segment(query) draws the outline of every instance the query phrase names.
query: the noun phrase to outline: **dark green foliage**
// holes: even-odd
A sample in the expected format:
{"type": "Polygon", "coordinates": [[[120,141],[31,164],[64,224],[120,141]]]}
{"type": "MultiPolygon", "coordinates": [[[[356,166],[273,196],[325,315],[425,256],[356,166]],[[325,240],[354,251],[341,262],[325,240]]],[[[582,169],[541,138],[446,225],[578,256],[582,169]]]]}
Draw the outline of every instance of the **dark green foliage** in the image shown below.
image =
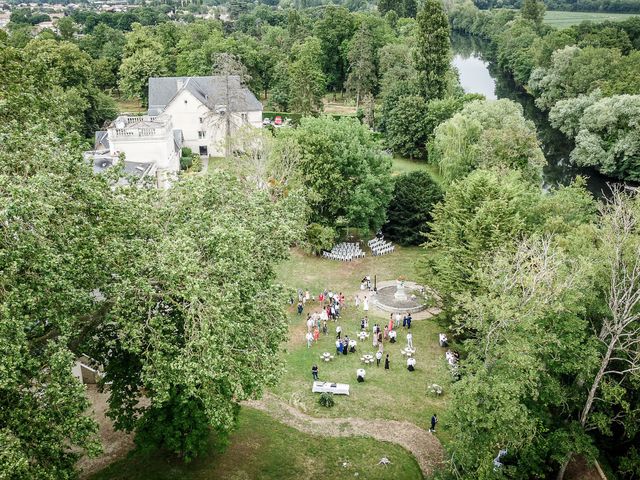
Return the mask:
{"type": "Polygon", "coordinates": [[[198,399],[181,392],[178,388],[173,387],[169,393],[169,399],[162,404],[149,407],[144,413],[140,420],[136,432],[135,443],[143,450],[164,449],[188,462],[203,452],[206,448],[210,431],[203,403],[198,399]]]}
{"type": "Polygon", "coordinates": [[[355,31],[355,25],[354,18],[346,8],[331,5],[325,8],[321,19],[316,22],[314,30],[314,35],[320,40],[322,52],[320,60],[327,79],[327,89],[334,92],[343,90],[344,81],[346,81],[348,69],[348,61],[346,57],[346,51],[347,43],[355,31]]]}
{"type": "Polygon", "coordinates": [[[540,0],[523,0],[520,12],[523,18],[531,21],[539,27],[541,26],[544,18],[545,8],[544,3],[540,0]]]}
{"type": "Polygon", "coordinates": [[[47,14],[39,13],[33,13],[30,8],[19,8],[11,10],[10,22],[12,27],[25,24],[28,25],[36,25],[42,22],[49,21],[52,19],[47,14]]]}
{"type": "Polygon", "coordinates": [[[426,158],[426,144],[433,138],[434,131],[438,125],[447,120],[463,108],[464,104],[471,101],[484,98],[480,95],[470,94],[459,97],[448,97],[442,100],[438,99],[427,102],[423,97],[416,95],[409,95],[396,97],[396,92],[400,93],[406,90],[400,85],[399,90],[395,90],[385,99],[384,122],[386,143],[395,153],[412,158],[426,158]]]}
{"type": "Polygon", "coordinates": [[[305,186],[311,213],[311,221],[324,225],[335,227],[346,227],[376,230],[384,223],[386,208],[391,198],[393,187],[390,175],[391,165],[390,157],[383,152],[369,129],[354,118],[344,117],[338,120],[328,117],[303,117],[298,128],[290,132],[300,147],[301,159],[299,168],[305,186]]]}
{"type": "Polygon", "coordinates": [[[382,16],[392,11],[396,13],[398,17],[405,18],[412,18],[416,16],[417,10],[417,5],[415,0],[378,0],[378,10],[382,16]]]}
{"type": "Polygon", "coordinates": [[[411,158],[422,158],[426,155],[427,132],[427,127],[426,123],[427,115],[427,103],[422,96],[414,95],[400,97],[395,104],[395,107],[390,110],[385,117],[385,136],[387,145],[396,153],[411,158]]]}
{"type": "Polygon", "coordinates": [[[449,22],[440,0],[427,0],[417,17],[417,48],[415,54],[415,62],[419,77],[421,93],[427,100],[444,97],[447,86],[447,73],[450,68],[451,53],[450,48],[450,31],[449,22]]]}
{"type": "Polygon", "coordinates": [[[430,230],[428,223],[433,219],[431,213],[434,206],[443,198],[443,193],[440,187],[426,171],[416,171],[400,175],[396,180],[393,197],[387,211],[387,223],[383,228],[385,235],[391,239],[403,245],[417,245],[423,243],[425,239],[422,233],[430,230]]]}
{"type": "MultiPolygon", "coordinates": [[[[640,12],[640,6],[636,0],[544,0],[544,4],[548,10],[553,10],[583,12],[587,12],[636,13],[640,12]]],[[[474,0],[475,5],[479,8],[485,10],[496,8],[510,8],[518,9],[523,4],[523,0],[474,0]]]]}
{"type": "Polygon", "coordinates": [[[337,235],[335,230],[331,227],[321,225],[317,223],[313,223],[307,226],[306,235],[304,245],[305,251],[318,255],[324,250],[330,250],[335,243],[336,237],[337,235]]]}
{"type": "Polygon", "coordinates": [[[329,408],[333,407],[335,405],[335,401],[333,397],[333,393],[328,392],[324,392],[320,394],[319,401],[318,401],[320,405],[324,407],[329,408]]]}

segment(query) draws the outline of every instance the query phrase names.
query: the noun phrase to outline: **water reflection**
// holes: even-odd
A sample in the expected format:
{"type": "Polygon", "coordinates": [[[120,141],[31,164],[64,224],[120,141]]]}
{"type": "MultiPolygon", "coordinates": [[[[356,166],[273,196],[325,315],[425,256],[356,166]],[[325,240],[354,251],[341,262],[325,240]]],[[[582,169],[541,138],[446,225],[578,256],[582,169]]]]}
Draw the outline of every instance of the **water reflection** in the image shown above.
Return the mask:
{"type": "Polygon", "coordinates": [[[522,105],[525,117],[534,122],[542,148],[548,163],[543,172],[543,188],[547,190],[555,186],[569,184],[578,174],[587,178],[587,188],[597,197],[606,196],[610,189],[606,183],[618,183],[592,169],[579,168],[571,164],[569,156],[574,144],[560,132],[550,126],[546,115],[535,106],[534,99],[515,84],[511,77],[498,68],[494,53],[489,43],[478,38],[454,33],[452,37],[452,47],[454,55],[453,65],[459,70],[461,86],[467,93],[482,93],[489,99],[506,98],[517,102],[522,105]]]}
{"type": "Polygon", "coordinates": [[[495,88],[495,83],[488,70],[488,64],[476,55],[472,55],[465,57],[457,53],[453,59],[453,64],[459,72],[460,81],[461,85],[465,92],[470,93],[477,93],[482,94],[488,99],[496,99],[495,88]]]}

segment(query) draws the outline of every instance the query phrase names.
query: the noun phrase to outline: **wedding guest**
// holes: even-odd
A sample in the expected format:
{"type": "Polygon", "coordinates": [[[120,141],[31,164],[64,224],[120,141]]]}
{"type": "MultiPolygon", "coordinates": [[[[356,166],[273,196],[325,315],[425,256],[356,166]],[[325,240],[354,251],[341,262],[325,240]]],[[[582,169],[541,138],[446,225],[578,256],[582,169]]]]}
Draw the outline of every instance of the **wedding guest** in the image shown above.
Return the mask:
{"type": "Polygon", "coordinates": [[[318,367],[315,363],[312,367],[312,373],[314,381],[317,381],[318,379],[318,367]]]}
{"type": "Polygon", "coordinates": [[[413,372],[415,369],[416,362],[415,358],[411,357],[408,357],[407,360],[407,369],[411,372],[413,372]]]}
{"type": "Polygon", "coordinates": [[[389,354],[387,354],[385,360],[385,367],[384,365],[385,370],[389,370],[390,368],[389,354]]]}

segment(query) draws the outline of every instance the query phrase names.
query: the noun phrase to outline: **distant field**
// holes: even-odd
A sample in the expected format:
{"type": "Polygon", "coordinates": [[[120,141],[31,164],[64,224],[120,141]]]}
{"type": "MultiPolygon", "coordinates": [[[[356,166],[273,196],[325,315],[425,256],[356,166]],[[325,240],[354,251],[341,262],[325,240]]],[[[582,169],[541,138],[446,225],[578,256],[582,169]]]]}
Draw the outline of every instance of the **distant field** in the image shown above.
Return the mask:
{"type": "Polygon", "coordinates": [[[636,14],[625,14],[605,13],[583,12],[551,11],[546,11],[545,16],[544,23],[559,28],[569,27],[580,23],[584,21],[600,22],[608,20],[611,21],[620,21],[638,15],[636,14]]]}

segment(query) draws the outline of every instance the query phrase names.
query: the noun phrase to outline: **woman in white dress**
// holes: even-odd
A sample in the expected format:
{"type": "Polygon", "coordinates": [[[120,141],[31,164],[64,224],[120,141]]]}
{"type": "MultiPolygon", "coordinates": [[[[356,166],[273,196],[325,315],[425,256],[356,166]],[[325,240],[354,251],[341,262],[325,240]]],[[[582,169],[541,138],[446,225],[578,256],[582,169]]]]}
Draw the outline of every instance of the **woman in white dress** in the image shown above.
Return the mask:
{"type": "Polygon", "coordinates": [[[367,297],[368,296],[365,296],[363,302],[363,310],[366,312],[368,312],[369,308],[369,301],[367,297]]]}

